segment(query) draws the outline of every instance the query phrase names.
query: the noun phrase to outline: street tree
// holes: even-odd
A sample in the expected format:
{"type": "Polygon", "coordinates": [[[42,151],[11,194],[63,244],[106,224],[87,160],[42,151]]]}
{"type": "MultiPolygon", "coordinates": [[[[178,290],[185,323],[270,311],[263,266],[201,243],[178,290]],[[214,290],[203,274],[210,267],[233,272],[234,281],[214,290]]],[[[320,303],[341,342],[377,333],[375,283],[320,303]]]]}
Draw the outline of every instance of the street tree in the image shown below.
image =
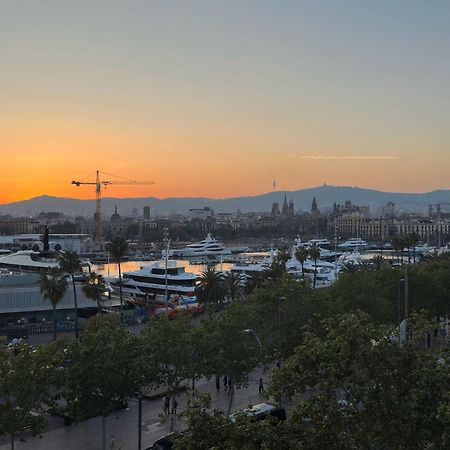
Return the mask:
{"type": "Polygon", "coordinates": [[[237,299],[239,299],[243,296],[245,280],[243,275],[239,273],[230,271],[224,275],[224,282],[230,301],[233,302],[237,299]]]}
{"type": "Polygon", "coordinates": [[[309,255],[309,252],[307,248],[305,247],[298,247],[295,253],[296,260],[297,259],[301,265],[302,271],[302,276],[303,280],[305,278],[304,273],[304,264],[306,261],[309,255]]]}
{"type": "Polygon", "coordinates": [[[69,251],[65,251],[60,254],[60,264],[61,270],[71,276],[73,290],[75,322],[75,336],[78,340],[79,334],[79,328],[78,309],[77,294],[75,282],[75,275],[81,271],[81,261],[78,254],[75,252],[69,251]]]}
{"type": "Polygon", "coordinates": [[[107,415],[113,410],[126,404],[126,399],[136,392],[140,379],[139,368],[136,362],[141,354],[138,338],[124,329],[118,316],[112,314],[107,316],[96,316],[90,319],[80,339],[73,341],[69,346],[65,357],[72,363],[66,366],[64,387],[62,395],[67,405],[66,413],[73,421],[78,422],[97,415],[102,415],[103,443],[104,449],[106,440],[105,424],[107,415]]]}
{"type": "Polygon", "coordinates": [[[45,272],[41,272],[39,283],[40,291],[44,298],[51,302],[53,311],[53,340],[57,340],[57,306],[63,298],[67,289],[67,283],[60,269],[56,268],[50,268],[45,272]]]}
{"type": "MultiPolygon", "coordinates": [[[[209,342],[203,335],[203,327],[194,327],[189,319],[183,316],[178,316],[170,321],[167,317],[150,320],[145,328],[141,333],[139,338],[143,357],[139,359],[139,370],[143,378],[142,383],[148,388],[164,386],[173,400],[175,395],[183,384],[187,385],[191,380],[193,385],[197,379],[206,374],[205,361],[208,351],[206,347],[209,342]]],[[[170,423],[173,428],[173,416],[170,423]]]]}
{"type": "Polygon", "coordinates": [[[122,283],[121,262],[126,253],[128,249],[128,245],[123,237],[119,236],[115,236],[110,242],[106,244],[106,251],[111,254],[118,267],[119,277],[119,294],[121,309],[121,318],[123,318],[123,294],[122,283]]]}
{"type": "Polygon", "coordinates": [[[215,268],[207,267],[200,275],[196,289],[196,293],[198,301],[203,304],[206,309],[208,305],[213,305],[218,306],[219,302],[221,302],[226,294],[226,287],[224,281],[224,277],[222,273],[215,270],[215,268]]]}
{"type": "Polygon", "coordinates": [[[14,450],[15,437],[24,432],[30,432],[34,435],[42,433],[46,425],[45,410],[54,403],[54,397],[51,393],[51,386],[56,383],[56,377],[58,369],[62,361],[62,351],[61,340],[56,343],[42,346],[35,349],[24,343],[0,347],[0,435],[10,434],[11,450],[14,450]]]}
{"type": "Polygon", "coordinates": [[[303,342],[287,360],[282,368],[274,372],[269,392],[276,396],[286,396],[294,400],[295,406],[290,419],[290,426],[297,436],[297,441],[303,449],[340,448],[344,449],[359,448],[383,449],[392,448],[403,450],[415,448],[444,448],[448,447],[447,423],[440,413],[447,408],[447,393],[450,387],[450,366],[439,362],[438,354],[425,349],[425,333],[430,326],[422,316],[413,316],[410,321],[412,337],[403,347],[394,341],[389,333],[381,333],[370,321],[366,314],[352,313],[323,321],[320,329],[306,332],[303,342]]]}
{"type": "Polygon", "coordinates": [[[95,272],[91,272],[88,277],[85,284],[82,289],[86,296],[97,303],[98,314],[101,311],[100,302],[102,296],[106,290],[106,285],[104,279],[102,275],[95,272]]]}
{"type": "Polygon", "coordinates": [[[320,253],[320,249],[316,244],[312,244],[309,250],[309,254],[311,258],[314,262],[314,272],[313,285],[314,289],[316,287],[317,269],[317,261],[320,257],[321,251],[320,253]]]}

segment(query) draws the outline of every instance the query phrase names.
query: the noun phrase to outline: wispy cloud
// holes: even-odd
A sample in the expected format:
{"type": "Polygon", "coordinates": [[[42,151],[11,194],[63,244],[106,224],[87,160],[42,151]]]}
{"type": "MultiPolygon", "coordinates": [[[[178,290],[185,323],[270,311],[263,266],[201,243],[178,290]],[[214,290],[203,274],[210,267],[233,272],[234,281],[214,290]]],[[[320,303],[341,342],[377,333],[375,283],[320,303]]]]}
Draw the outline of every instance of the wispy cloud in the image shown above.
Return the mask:
{"type": "Polygon", "coordinates": [[[391,155],[299,155],[299,157],[303,159],[322,160],[390,160],[399,159],[399,156],[391,155]]]}

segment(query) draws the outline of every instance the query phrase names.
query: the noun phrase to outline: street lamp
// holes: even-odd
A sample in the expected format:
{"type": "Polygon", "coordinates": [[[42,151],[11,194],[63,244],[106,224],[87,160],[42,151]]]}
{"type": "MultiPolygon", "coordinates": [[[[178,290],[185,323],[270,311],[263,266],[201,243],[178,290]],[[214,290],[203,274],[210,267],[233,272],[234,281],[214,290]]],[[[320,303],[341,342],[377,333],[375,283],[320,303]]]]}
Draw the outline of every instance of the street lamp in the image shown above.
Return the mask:
{"type": "Polygon", "coordinates": [[[281,321],[281,305],[285,300],[286,302],[286,297],[282,296],[283,297],[279,297],[278,302],[278,342],[279,362],[280,367],[281,365],[281,330],[282,326],[281,321]]]}
{"type": "Polygon", "coordinates": [[[241,332],[247,334],[251,336],[255,339],[259,346],[260,346],[261,350],[263,349],[263,346],[259,337],[257,333],[252,329],[245,329],[241,332]]]}

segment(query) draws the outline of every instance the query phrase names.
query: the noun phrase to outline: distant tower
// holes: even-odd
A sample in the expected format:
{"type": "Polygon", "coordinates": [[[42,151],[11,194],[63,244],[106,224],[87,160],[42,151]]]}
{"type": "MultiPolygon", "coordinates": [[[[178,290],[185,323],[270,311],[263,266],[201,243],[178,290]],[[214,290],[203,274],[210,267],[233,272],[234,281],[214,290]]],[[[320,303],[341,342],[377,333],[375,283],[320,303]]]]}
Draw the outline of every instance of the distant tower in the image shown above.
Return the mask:
{"type": "Polygon", "coordinates": [[[287,196],[285,192],[284,200],[281,213],[284,217],[288,216],[289,209],[287,201],[287,196]]]}
{"type": "Polygon", "coordinates": [[[319,213],[319,210],[318,210],[316,198],[314,196],[312,203],[311,210],[311,214],[316,215],[319,213]]]}
{"type": "Polygon", "coordinates": [[[280,214],[279,206],[277,202],[274,202],[272,206],[272,210],[271,212],[272,216],[279,216],[280,214]]]}
{"type": "Polygon", "coordinates": [[[274,176],[273,181],[273,192],[276,192],[276,180],[274,176]]]}
{"type": "Polygon", "coordinates": [[[290,217],[293,217],[294,215],[294,203],[292,197],[291,198],[289,202],[288,209],[288,213],[290,217]]]}
{"type": "Polygon", "coordinates": [[[144,206],[143,209],[143,219],[147,221],[151,220],[150,219],[150,206],[144,206]]]}

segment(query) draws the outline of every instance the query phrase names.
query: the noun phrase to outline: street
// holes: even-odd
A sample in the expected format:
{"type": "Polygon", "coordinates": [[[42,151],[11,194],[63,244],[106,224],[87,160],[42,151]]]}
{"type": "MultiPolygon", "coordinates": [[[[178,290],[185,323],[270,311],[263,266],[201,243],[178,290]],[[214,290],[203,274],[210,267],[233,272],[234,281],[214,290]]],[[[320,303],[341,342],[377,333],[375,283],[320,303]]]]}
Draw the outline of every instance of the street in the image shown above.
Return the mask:
{"type": "MultiPolygon", "coordinates": [[[[25,436],[26,440],[16,439],[15,450],[102,450],[102,422],[101,417],[93,418],[81,423],[65,427],[62,419],[55,417],[49,417],[49,424],[44,434],[40,437],[25,436]]],[[[130,399],[128,409],[111,413],[106,420],[107,449],[122,450],[138,450],[137,435],[138,407],[136,399],[130,399]]],[[[170,431],[170,416],[163,417],[163,398],[154,400],[143,400],[142,410],[143,414],[142,439],[142,449],[144,450],[153,444],[153,442],[170,431]]],[[[235,389],[232,411],[237,411],[264,400],[258,393],[258,386],[259,378],[263,376],[264,382],[268,381],[269,371],[264,376],[262,368],[257,368],[251,373],[248,388],[235,389]]],[[[224,392],[222,382],[220,392],[216,390],[214,379],[209,381],[201,379],[195,387],[201,392],[210,392],[213,403],[213,407],[226,413],[230,396],[224,392]]],[[[178,403],[178,416],[186,409],[186,394],[182,393],[177,397],[178,403]]],[[[10,436],[3,436],[0,440],[0,450],[6,450],[10,448],[10,436]]],[[[186,420],[177,416],[175,420],[175,429],[183,428],[186,420]]]]}

